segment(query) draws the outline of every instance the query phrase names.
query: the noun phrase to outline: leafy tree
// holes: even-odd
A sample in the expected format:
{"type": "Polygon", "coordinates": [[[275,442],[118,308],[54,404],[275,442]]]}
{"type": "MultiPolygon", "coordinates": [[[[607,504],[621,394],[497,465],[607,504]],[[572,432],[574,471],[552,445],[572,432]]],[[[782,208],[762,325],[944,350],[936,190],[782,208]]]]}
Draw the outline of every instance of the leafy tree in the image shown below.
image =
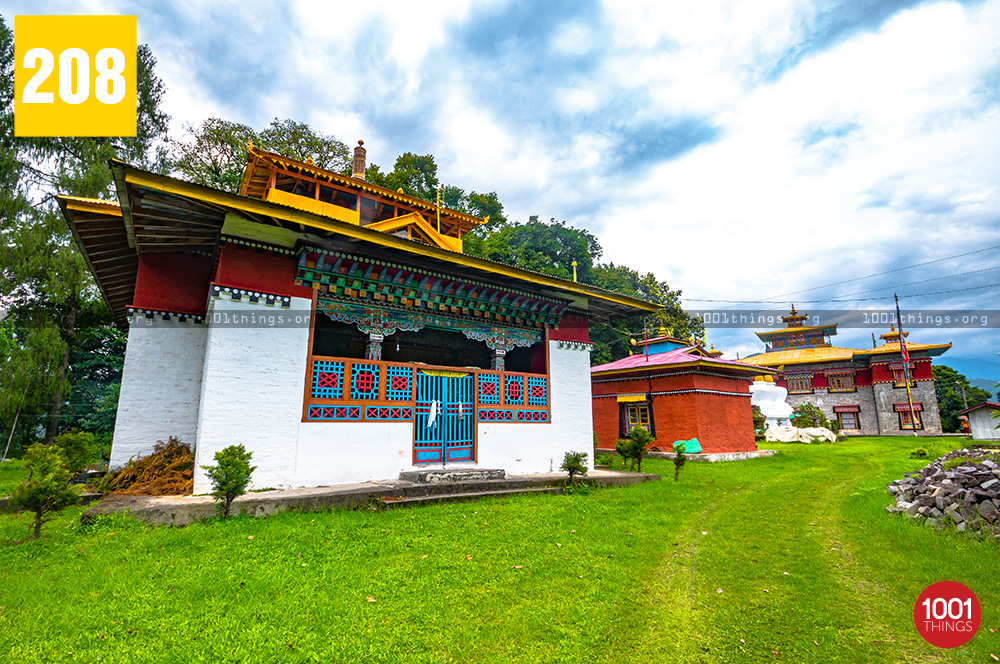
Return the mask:
{"type": "MultiPolygon", "coordinates": [[[[105,161],[115,156],[155,171],[166,169],[165,143],[168,118],[159,108],[165,88],[154,72],[156,61],[147,45],[138,48],[138,116],[136,137],[67,137],[13,138],[13,102],[6,86],[0,88],[0,124],[5,130],[0,139],[4,144],[0,164],[0,211],[0,293],[4,293],[0,306],[7,308],[16,344],[0,374],[0,418],[23,409],[25,416],[43,416],[47,443],[53,441],[59,430],[70,382],[69,373],[72,353],[80,346],[79,333],[86,311],[96,311],[106,324],[110,319],[83,258],[73,243],[67,225],[49,196],[59,193],[96,198],[111,198],[111,177],[105,161]]],[[[0,16],[0,78],[6,81],[13,64],[9,28],[0,16]]]]}
{"type": "Polygon", "coordinates": [[[755,440],[759,441],[764,439],[766,424],[766,418],[758,405],[751,405],[753,423],[755,435],[755,440]]]}
{"type": "Polygon", "coordinates": [[[72,430],[59,435],[55,440],[55,446],[62,449],[65,457],[65,464],[68,471],[74,474],[84,469],[97,449],[93,434],[76,430],[72,430]]]}
{"type": "Polygon", "coordinates": [[[652,272],[640,277],[638,272],[629,267],[610,264],[598,265],[593,271],[593,284],[606,290],[643,299],[658,304],[661,308],[652,315],[611,323],[598,323],[591,326],[591,339],[596,346],[591,358],[592,364],[601,364],[626,357],[632,349],[630,338],[642,338],[644,330],[649,337],[657,336],[661,327],[675,338],[700,340],[704,333],[701,321],[686,314],[680,306],[681,291],[670,289],[666,282],[659,281],[652,272]]]}
{"type": "Polygon", "coordinates": [[[793,426],[800,428],[827,427],[828,423],[825,416],[819,407],[810,403],[803,403],[796,405],[790,418],[793,426]]]}
{"type": "Polygon", "coordinates": [[[474,231],[467,236],[464,242],[465,253],[568,280],[572,279],[573,273],[572,263],[576,260],[578,281],[591,284],[591,271],[595,261],[601,257],[602,249],[596,238],[588,231],[572,227],[561,221],[542,222],[533,214],[525,224],[513,224],[509,223],[491,224],[486,229],[474,231]]]}
{"type": "Polygon", "coordinates": [[[67,485],[72,474],[66,467],[66,459],[63,451],[60,447],[37,443],[29,447],[24,458],[24,465],[30,472],[27,480],[15,488],[11,495],[10,500],[13,508],[19,511],[33,512],[35,516],[31,538],[36,539],[40,538],[42,524],[49,520],[47,516],[77,502],[80,497],[67,485]]]}
{"type": "Polygon", "coordinates": [[[274,119],[268,127],[259,132],[247,125],[212,117],[207,119],[198,127],[189,124],[184,127],[187,134],[184,140],[172,141],[171,148],[175,171],[184,179],[211,187],[234,193],[238,192],[247,161],[249,143],[266,150],[304,162],[311,160],[317,167],[338,172],[350,169],[349,148],[333,136],[315,130],[306,124],[289,119],[282,120],[274,119]]]}
{"type": "Polygon", "coordinates": [[[213,487],[212,496],[216,499],[217,507],[222,513],[224,518],[228,518],[232,501],[244,493],[250,482],[251,476],[256,467],[249,464],[252,459],[252,452],[247,451],[241,444],[227,447],[215,453],[214,458],[217,464],[213,466],[202,466],[212,483],[213,487]]]}
{"type": "Polygon", "coordinates": [[[961,431],[960,412],[966,408],[965,402],[971,407],[991,400],[992,395],[986,390],[971,385],[965,376],[949,366],[943,365],[932,365],[932,371],[935,381],[935,388],[943,431],[947,433],[956,433],[961,431]],[[963,388],[965,393],[965,401],[962,396],[963,388]]]}
{"type": "MultiPolygon", "coordinates": [[[[392,172],[386,175],[383,186],[394,190],[402,189],[404,193],[429,201],[435,201],[439,184],[437,173],[437,167],[433,155],[417,155],[413,153],[407,152],[397,158],[392,172]]],[[[458,189],[458,192],[451,191],[451,196],[460,198],[465,193],[458,189]]],[[[452,203],[457,204],[457,200],[452,203]]]]}

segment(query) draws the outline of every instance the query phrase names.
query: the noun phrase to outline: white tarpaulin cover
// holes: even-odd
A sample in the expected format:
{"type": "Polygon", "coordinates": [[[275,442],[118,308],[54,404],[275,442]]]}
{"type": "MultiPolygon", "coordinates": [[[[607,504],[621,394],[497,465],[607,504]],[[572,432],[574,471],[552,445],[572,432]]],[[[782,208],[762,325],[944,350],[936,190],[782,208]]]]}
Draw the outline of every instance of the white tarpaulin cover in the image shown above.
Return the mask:
{"type": "Polygon", "coordinates": [[[802,428],[790,426],[784,427],[771,427],[766,430],[765,435],[766,442],[796,442],[811,443],[814,438],[831,442],[836,442],[836,435],[828,429],[822,427],[802,428]]]}

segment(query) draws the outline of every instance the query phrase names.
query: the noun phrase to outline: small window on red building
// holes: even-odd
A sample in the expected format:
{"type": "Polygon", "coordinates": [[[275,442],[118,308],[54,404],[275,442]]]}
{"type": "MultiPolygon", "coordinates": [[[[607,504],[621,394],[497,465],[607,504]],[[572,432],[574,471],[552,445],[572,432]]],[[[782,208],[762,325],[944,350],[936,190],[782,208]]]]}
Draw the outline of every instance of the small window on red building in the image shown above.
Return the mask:
{"type": "MultiPolygon", "coordinates": [[[[899,387],[901,388],[906,387],[906,381],[903,369],[892,369],[893,381],[894,387],[899,387]]],[[[915,383],[912,377],[912,373],[911,372],[910,383],[910,387],[914,387],[915,383]]]]}
{"type": "Polygon", "coordinates": [[[854,379],[853,375],[836,375],[832,376],[828,376],[828,389],[832,392],[851,392],[855,391],[854,379]]]}
{"type": "Polygon", "coordinates": [[[790,377],[787,381],[787,388],[789,393],[812,393],[812,379],[809,377],[790,377]]]}

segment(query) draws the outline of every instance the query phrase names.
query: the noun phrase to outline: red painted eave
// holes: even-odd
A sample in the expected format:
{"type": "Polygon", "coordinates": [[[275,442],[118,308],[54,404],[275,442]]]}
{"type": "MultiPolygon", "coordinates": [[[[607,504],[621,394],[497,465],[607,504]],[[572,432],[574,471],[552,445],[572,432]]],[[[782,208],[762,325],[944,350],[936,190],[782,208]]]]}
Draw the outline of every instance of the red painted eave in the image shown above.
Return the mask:
{"type": "Polygon", "coordinates": [[[984,402],[964,410],[960,412],[960,416],[976,410],[983,408],[990,408],[996,410],[1000,410],[1000,403],[990,402],[984,402]]]}

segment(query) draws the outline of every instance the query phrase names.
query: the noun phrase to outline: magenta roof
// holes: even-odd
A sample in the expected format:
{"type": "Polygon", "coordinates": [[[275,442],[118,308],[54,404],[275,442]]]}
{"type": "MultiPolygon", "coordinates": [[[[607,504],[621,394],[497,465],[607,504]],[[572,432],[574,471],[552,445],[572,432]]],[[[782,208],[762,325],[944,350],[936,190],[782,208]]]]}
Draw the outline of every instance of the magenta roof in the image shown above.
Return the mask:
{"type": "Polygon", "coordinates": [[[591,373],[662,367],[672,365],[692,363],[697,362],[703,365],[714,365],[720,368],[737,369],[744,373],[764,374],[773,372],[773,370],[740,362],[703,356],[695,352],[697,345],[648,355],[639,354],[630,356],[613,362],[591,367],[591,373]]]}

